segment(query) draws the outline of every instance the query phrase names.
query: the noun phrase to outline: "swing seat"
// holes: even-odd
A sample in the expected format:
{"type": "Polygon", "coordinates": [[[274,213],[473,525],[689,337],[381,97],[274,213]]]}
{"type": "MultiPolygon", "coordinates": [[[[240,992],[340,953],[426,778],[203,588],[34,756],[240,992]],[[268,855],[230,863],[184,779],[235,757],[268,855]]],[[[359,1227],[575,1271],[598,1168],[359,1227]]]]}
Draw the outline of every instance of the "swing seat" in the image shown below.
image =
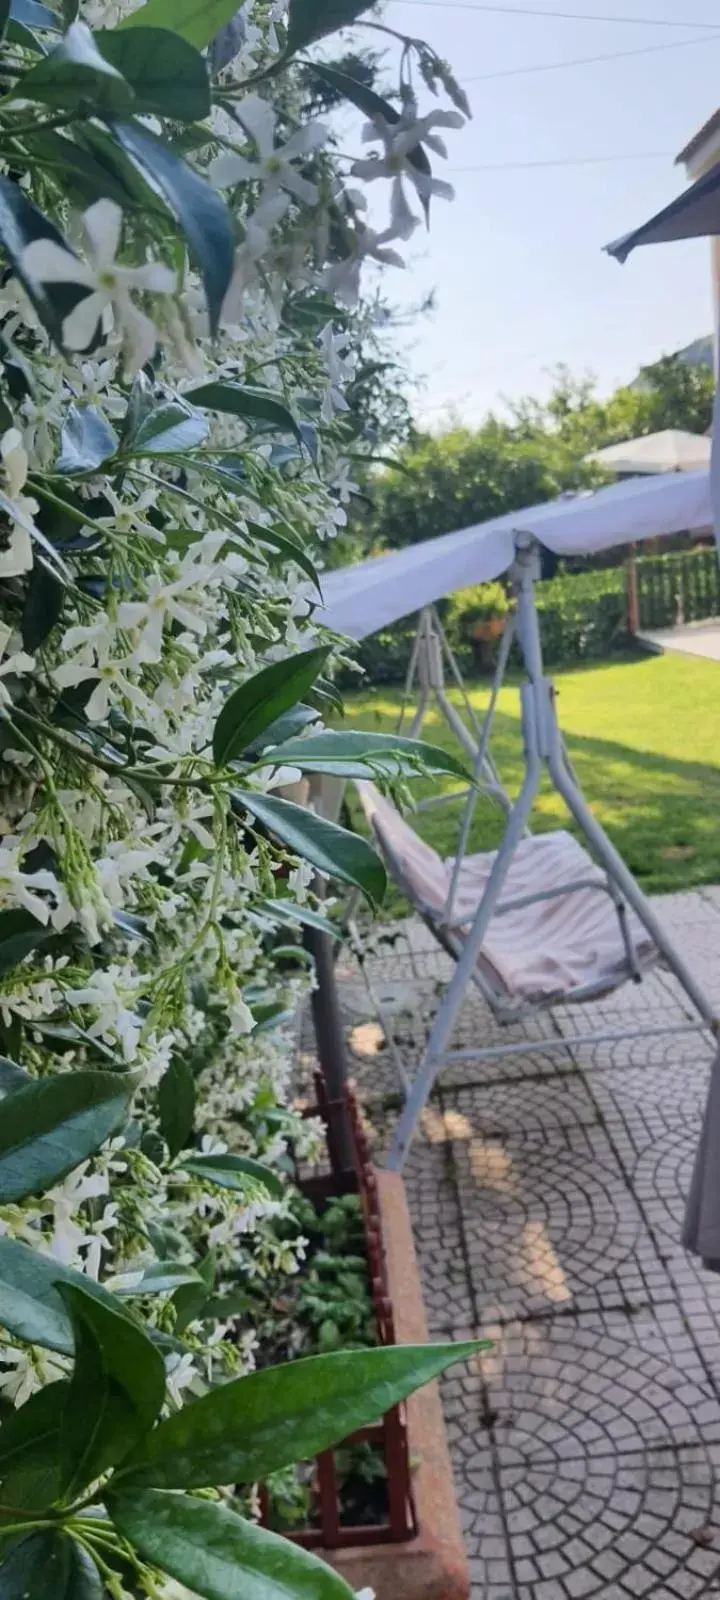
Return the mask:
{"type": "MultiPolygon", "coordinates": [[[[489,924],[478,958],[476,976],[485,995],[504,1021],[532,1006],[599,997],[632,977],[637,977],[658,959],[657,949],[637,916],[625,910],[627,943],[622,932],[616,904],[608,890],[606,876],[573,836],[562,830],[522,838],[511,860],[497,907],[489,924]]],[[[363,780],[356,785],[366,818],[371,823],[390,874],[446,948],[458,956],[487,884],[497,852],[484,852],[466,857],[461,866],[449,915],[448,900],[454,868],[454,858],[443,859],[415,833],[393,805],[372,784],[363,780]]]]}

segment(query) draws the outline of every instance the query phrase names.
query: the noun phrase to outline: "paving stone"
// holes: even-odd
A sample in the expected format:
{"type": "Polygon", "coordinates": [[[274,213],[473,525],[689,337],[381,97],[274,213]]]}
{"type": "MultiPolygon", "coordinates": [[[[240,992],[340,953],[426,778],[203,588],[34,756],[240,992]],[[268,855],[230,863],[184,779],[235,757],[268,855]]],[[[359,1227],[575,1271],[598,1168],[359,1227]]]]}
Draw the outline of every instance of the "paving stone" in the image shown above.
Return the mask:
{"type": "MultiPolygon", "coordinates": [[[[603,1127],[583,1124],[519,1131],[511,1094],[520,1087],[509,1088],[507,1121],[514,1132],[472,1136],[472,1127],[483,1117],[475,1109],[468,1121],[471,1136],[454,1140],[458,1188],[468,1262],[479,1320],[506,1320],[543,1312],[637,1306],[672,1297],[673,1290],[641,1211],[627,1186],[603,1127]]],[[[456,1096],[456,1104],[467,1105],[468,1096],[456,1096]]]]}

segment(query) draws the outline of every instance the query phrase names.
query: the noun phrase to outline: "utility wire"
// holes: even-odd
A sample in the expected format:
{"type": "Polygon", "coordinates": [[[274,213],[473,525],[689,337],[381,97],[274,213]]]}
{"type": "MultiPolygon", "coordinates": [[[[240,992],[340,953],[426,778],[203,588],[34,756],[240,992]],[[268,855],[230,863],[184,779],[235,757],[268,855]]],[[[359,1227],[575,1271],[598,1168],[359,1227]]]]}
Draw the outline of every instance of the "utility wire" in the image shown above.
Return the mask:
{"type": "MultiPolygon", "coordinates": [[[[498,70],[468,77],[462,75],[463,85],[513,77],[607,62],[697,45],[701,43],[706,45],[714,41],[712,35],[703,34],[681,41],[668,41],[654,45],[548,63],[544,63],[498,70]]],[[[720,26],[715,38],[720,40],[720,26]]]]}
{"type": "Polygon", "coordinates": [[[661,160],[674,159],[671,152],[638,152],[637,153],[526,161],[493,163],[443,169],[443,177],[446,172],[451,176],[463,174],[544,168],[556,168],[623,163],[632,161],[661,160]]]}
{"type": "Polygon", "coordinates": [[[427,6],[442,10],[455,9],[504,15],[519,15],[531,17],[640,26],[683,28],[690,26],[717,31],[717,22],[683,19],[672,20],[666,18],[620,15],[604,15],[532,8],[514,5],[488,4],[483,0],[397,0],[403,5],[427,6]]]}

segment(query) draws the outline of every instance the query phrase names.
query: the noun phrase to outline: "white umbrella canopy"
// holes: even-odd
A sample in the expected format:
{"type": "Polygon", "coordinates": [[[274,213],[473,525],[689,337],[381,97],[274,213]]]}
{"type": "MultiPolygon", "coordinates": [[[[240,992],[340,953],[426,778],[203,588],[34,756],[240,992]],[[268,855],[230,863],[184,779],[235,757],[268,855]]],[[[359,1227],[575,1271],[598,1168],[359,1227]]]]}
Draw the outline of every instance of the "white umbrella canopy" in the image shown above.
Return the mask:
{"type": "Polygon", "coordinates": [[[602,465],[615,474],[632,475],[695,470],[710,466],[711,442],[709,437],[678,429],[666,429],[588,453],[584,460],[602,465]]]}
{"type": "Polygon", "coordinates": [[[500,577],[514,561],[516,532],[530,533],[557,555],[589,554],[618,545],[681,532],[707,529],[712,523],[709,470],[705,468],[695,472],[673,472],[630,479],[596,491],[525,508],[322,576],[323,604],[315,612],[316,621],[358,640],[461,588],[500,577]]]}

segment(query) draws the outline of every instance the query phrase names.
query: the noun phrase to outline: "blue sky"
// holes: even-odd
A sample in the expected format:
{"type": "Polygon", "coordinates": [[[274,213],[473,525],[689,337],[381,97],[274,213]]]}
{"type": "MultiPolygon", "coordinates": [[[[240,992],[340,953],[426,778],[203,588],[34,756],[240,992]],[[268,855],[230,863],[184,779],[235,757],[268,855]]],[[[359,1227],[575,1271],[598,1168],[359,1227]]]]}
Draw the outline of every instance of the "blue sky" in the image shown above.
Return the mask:
{"type": "Polygon", "coordinates": [[[454,203],[435,202],[429,235],[417,233],[410,247],[410,271],[388,274],[386,286],[396,304],[408,306],[434,287],[438,311],[414,326],[406,341],[413,372],[425,381],[415,407],[418,417],[437,427],[452,407],[470,422],[507,396],[546,392],[550,367],[563,361],[575,372],[593,371],[604,391],[633,377],[639,366],[708,332],[711,325],[709,246],[705,239],[638,250],[623,268],[602,253],[602,246],[644,220],[683,187],[683,169],[673,168],[674,155],[720,103],[720,30],[716,0],[687,0],[688,23],[670,28],[659,25],[683,14],[676,0],[515,0],[516,4],[600,15],[600,22],[512,14],[511,5],[498,14],[457,7],[448,0],[389,0],[384,19],[393,26],[425,37],[450,61],[470,96],[475,118],[464,131],[448,135],[449,159],[436,167],[457,189],[454,203]],[[486,74],[663,44],[667,49],[558,70],[470,81],[486,74]],[[462,172],[484,164],[553,161],[589,156],[618,156],[604,165],[462,172]],[[652,17],[649,25],[604,20],[620,15],[652,17]],[[701,23],[717,23],[718,33],[702,32],[701,23]],[[629,160],[638,153],[653,153],[653,159],[629,160]]]}

